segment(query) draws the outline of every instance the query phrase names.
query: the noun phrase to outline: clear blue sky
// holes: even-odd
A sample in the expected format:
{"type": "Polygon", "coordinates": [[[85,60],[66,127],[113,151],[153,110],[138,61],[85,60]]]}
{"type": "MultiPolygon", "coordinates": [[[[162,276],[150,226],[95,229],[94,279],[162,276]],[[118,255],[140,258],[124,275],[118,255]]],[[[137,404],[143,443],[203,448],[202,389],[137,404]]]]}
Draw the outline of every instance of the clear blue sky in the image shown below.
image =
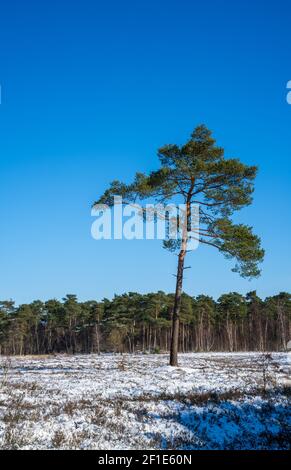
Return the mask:
{"type": "Polygon", "coordinates": [[[1,4],[0,25],[0,81],[2,89],[2,103],[0,107],[0,218],[0,260],[1,266],[0,299],[14,298],[17,303],[63,296],[67,293],[76,293],[80,299],[98,299],[127,291],[174,291],[176,257],[161,248],[160,241],[94,241],[90,235],[91,222],[90,205],[114,178],[130,180],[136,170],[148,171],[157,167],[156,149],[166,143],[182,143],[196,124],[203,122],[213,130],[219,144],[225,147],[227,156],[235,156],[260,168],[253,206],[240,212],[240,220],[250,224],[262,238],[266,253],[262,278],[250,282],[231,272],[232,264],[210,248],[200,248],[188,257],[192,270],[186,270],[185,291],[193,295],[205,293],[216,297],[226,291],[238,290],[243,293],[255,289],[263,296],[291,289],[290,249],[291,107],[286,101],[286,83],[291,80],[290,29],[291,1],[211,0],[205,2],[193,0],[101,1],[12,1],[1,4]]]}

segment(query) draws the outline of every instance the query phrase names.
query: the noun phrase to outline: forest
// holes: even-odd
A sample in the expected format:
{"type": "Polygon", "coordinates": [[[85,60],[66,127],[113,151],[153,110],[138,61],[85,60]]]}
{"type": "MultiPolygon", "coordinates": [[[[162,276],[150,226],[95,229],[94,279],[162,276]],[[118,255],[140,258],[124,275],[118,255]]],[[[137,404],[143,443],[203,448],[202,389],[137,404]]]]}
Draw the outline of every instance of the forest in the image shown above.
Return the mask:
{"type": "MultiPolygon", "coordinates": [[[[123,352],[167,352],[170,347],[174,295],[160,291],[156,293],[140,294],[132,292],[121,295],[116,295],[112,300],[104,299],[100,302],[94,301],[79,302],[75,295],[68,295],[61,301],[54,299],[43,302],[38,300],[17,306],[12,300],[0,302],[0,355],[31,355],[61,353],[73,354],[78,353],[123,352]]],[[[205,295],[193,297],[183,293],[182,297],[179,336],[179,352],[204,351],[275,351],[285,350],[291,337],[291,295],[283,292],[263,300],[257,296],[256,291],[251,291],[244,296],[236,292],[221,295],[217,300],[205,295]]]]}

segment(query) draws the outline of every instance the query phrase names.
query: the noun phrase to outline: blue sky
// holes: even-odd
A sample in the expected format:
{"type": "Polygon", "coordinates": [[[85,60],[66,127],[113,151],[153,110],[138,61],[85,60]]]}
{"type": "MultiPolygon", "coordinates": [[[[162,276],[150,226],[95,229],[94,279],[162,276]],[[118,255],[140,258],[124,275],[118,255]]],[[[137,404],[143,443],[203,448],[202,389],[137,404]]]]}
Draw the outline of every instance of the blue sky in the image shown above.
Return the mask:
{"type": "Polygon", "coordinates": [[[161,248],[160,241],[94,241],[90,234],[91,224],[90,205],[103,191],[111,180],[117,178],[129,181],[137,170],[146,171],[157,168],[156,149],[166,143],[182,143],[198,123],[204,123],[213,130],[219,144],[225,147],[226,156],[239,158],[246,163],[259,165],[254,204],[240,212],[238,220],[250,224],[261,237],[266,254],[261,278],[250,282],[231,272],[232,263],[210,248],[200,248],[188,257],[192,270],[186,270],[185,291],[192,295],[204,293],[217,297],[223,292],[237,290],[244,293],[255,288],[262,297],[290,289],[291,281],[290,257],[291,107],[286,101],[286,84],[291,78],[290,44],[291,40],[290,18],[291,6],[289,1],[211,0],[204,2],[194,0],[128,1],[11,1],[1,5],[0,28],[0,80],[2,91],[0,110],[0,215],[1,219],[0,244],[1,279],[0,299],[14,298],[18,303],[35,299],[60,298],[69,293],[76,293],[80,299],[99,299],[127,291],[174,291],[176,257],[161,248]]]}

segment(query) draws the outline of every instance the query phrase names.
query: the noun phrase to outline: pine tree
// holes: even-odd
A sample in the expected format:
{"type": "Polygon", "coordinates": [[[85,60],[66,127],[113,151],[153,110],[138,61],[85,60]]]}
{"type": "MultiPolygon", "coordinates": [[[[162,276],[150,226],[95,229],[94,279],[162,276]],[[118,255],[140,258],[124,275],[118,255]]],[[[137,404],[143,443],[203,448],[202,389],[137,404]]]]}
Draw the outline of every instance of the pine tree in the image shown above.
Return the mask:
{"type": "Polygon", "coordinates": [[[170,359],[170,364],[174,366],[178,364],[178,350],[179,328],[185,259],[189,242],[197,241],[203,244],[216,248],[228,258],[234,258],[236,263],[233,269],[244,277],[256,277],[261,273],[257,264],[263,260],[264,252],[260,245],[260,240],[252,231],[252,227],[242,224],[235,224],[231,218],[234,212],[251,203],[257,169],[255,166],[248,166],[233,158],[225,159],[223,148],[217,146],[211,132],[203,125],[199,125],[193,132],[189,140],[184,145],[180,146],[174,144],[166,145],[158,150],[158,154],[161,166],[157,171],[153,171],[148,175],[137,172],[133,183],[128,185],[116,180],[111,185],[99,199],[96,203],[103,203],[113,206],[114,196],[122,196],[124,204],[135,203],[150,198],[154,199],[156,203],[165,203],[172,202],[178,198],[185,204],[185,217],[180,221],[182,236],[180,240],[174,240],[170,238],[164,241],[164,247],[172,251],[178,251],[178,260],[175,295],[173,313],[173,320],[170,359]],[[192,230],[192,204],[199,204],[200,220],[200,227],[192,230]]]}

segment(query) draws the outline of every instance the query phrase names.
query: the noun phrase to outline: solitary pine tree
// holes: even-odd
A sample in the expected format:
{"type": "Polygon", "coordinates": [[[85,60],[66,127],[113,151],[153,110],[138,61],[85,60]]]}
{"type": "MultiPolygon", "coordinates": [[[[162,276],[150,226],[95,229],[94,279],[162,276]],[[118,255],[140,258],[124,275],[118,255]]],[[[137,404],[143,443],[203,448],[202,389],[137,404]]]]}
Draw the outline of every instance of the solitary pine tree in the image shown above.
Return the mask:
{"type": "Polygon", "coordinates": [[[199,125],[193,132],[190,139],[182,146],[172,144],[166,145],[158,150],[158,154],[160,161],[160,168],[147,174],[137,173],[132,184],[125,184],[117,180],[113,181],[103,195],[95,204],[103,203],[112,206],[114,196],[122,196],[124,204],[133,204],[149,198],[158,203],[167,203],[179,200],[185,204],[185,215],[181,240],[168,239],[164,241],[164,247],[172,251],[178,251],[178,261],[172,323],[172,334],[170,356],[170,363],[173,367],[178,365],[178,350],[179,322],[185,258],[189,241],[194,239],[200,243],[216,248],[228,258],[233,258],[237,261],[233,269],[244,277],[257,277],[260,273],[258,263],[262,261],[265,252],[261,247],[259,237],[253,234],[251,227],[241,224],[234,224],[231,218],[233,212],[251,204],[257,167],[245,165],[237,159],[225,159],[223,148],[217,146],[210,130],[203,125],[199,125]],[[191,230],[191,204],[199,204],[199,228],[191,230]]]}

